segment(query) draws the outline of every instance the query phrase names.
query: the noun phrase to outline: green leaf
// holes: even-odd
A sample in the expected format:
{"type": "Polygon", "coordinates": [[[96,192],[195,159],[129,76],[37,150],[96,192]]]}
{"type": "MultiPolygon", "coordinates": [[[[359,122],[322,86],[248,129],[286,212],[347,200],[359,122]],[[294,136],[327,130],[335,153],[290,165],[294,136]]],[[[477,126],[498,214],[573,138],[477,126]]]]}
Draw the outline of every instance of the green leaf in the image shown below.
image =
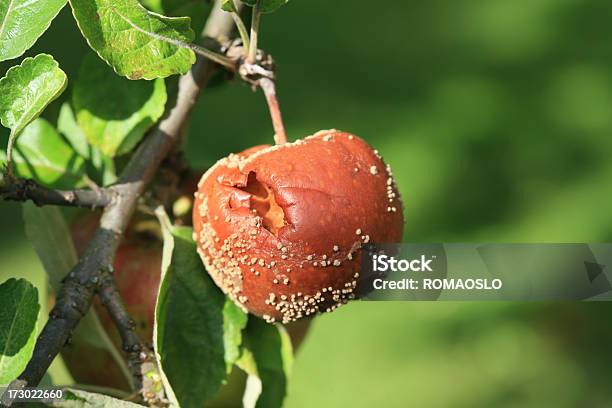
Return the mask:
{"type": "MultiPolygon", "coordinates": [[[[0,169],[2,169],[6,167],[6,153],[2,150],[0,150],[0,169]]],[[[0,186],[2,186],[5,181],[5,177],[6,177],[5,173],[2,171],[0,171],[0,186]]]]}
{"type": "Polygon", "coordinates": [[[245,327],[247,323],[247,315],[232,301],[226,299],[223,309],[223,314],[224,318],[223,325],[225,352],[226,371],[228,375],[231,371],[234,363],[240,358],[241,354],[240,346],[242,342],[242,331],[245,327]]]}
{"type": "Polygon", "coordinates": [[[77,123],[72,108],[67,101],[61,107],[58,119],[58,129],[71,145],[78,154],[88,160],[88,165],[92,167],[88,169],[87,174],[100,185],[106,186],[114,183],[117,179],[113,158],[104,154],[97,148],[89,144],[85,135],[77,123]]]}
{"type": "Polygon", "coordinates": [[[26,280],[11,278],[0,285],[0,384],[8,384],[22,372],[31,356],[34,348],[37,332],[37,319],[40,306],[38,302],[38,290],[26,280]]]}
{"type": "Polygon", "coordinates": [[[69,189],[82,186],[84,182],[85,170],[85,160],[75,152],[46,120],[39,118],[24,129],[15,146],[14,161],[16,168],[16,173],[23,178],[31,178],[48,187],[69,189]]]}
{"type": "Polygon", "coordinates": [[[48,276],[49,284],[53,290],[58,290],[62,280],[77,262],[78,258],[72,240],[68,226],[59,208],[51,206],[38,207],[29,201],[22,205],[26,237],[37,254],[48,276]]]}
{"type": "Polygon", "coordinates": [[[64,136],[73,148],[80,156],[86,159],[90,159],[91,155],[89,143],[83,132],[77,123],[72,109],[69,103],[65,102],[61,106],[57,122],[58,131],[64,136]]]}
{"type": "Polygon", "coordinates": [[[91,48],[119,74],[130,79],[147,79],[162,78],[172,75],[186,73],[195,61],[195,54],[189,49],[177,47],[153,36],[158,35],[184,42],[192,42],[194,34],[190,27],[190,19],[186,17],[168,17],[150,12],[136,0],[70,0],[73,12],[81,31],[91,48]]]}
{"type": "Polygon", "coordinates": [[[66,0],[8,0],[0,2],[0,61],[11,59],[18,57],[33,45],[36,41],[47,29],[53,20],[66,3],[66,0]]]}
{"type": "Polygon", "coordinates": [[[231,12],[237,12],[236,6],[235,5],[234,0],[221,0],[221,7],[224,11],[231,12]]]}
{"type": "Polygon", "coordinates": [[[140,3],[148,9],[156,13],[171,17],[187,16],[191,18],[191,27],[196,33],[201,32],[207,17],[212,7],[209,1],[195,0],[140,0],[140,3]]]}
{"type": "Polygon", "coordinates": [[[259,1],[260,5],[260,9],[261,13],[270,13],[275,11],[279,8],[288,3],[289,0],[242,0],[246,5],[253,6],[259,1]]]}
{"type": "Polygon", "coordinates": [[[164,1],[162,0],[139,0],[139,1],[143,6],[149,10],[158,14],[168,14],[170,13],[165,13],[164,6],[164,1]]]}
{"type": "Polygon", "coordinates": [[[35,57],[24,59],[20,65],[11,67],[0,81],[0,121],[3,126],[11,129],[10,139],[15,137],[32,121],[37,118],[47,105],[61,94],[66,87],[67,79],[66,75],[59,67],[58,63],[50,55],[40,54],[35,57]]]}
{"type": "Polygon", "coordinates": [[[243,355],[236,364],[249,374],[244,400],[245,407],[262,407],[266,408],[281,407],[287,391],[287,383],[293,362],[293,352],[290,338],[283,326],[279,324],[271,325],[251,315],[244,335],[243,355]]]}
{"type": "Polygon", "coordinates": [[[219,290],[207,273],[196,251],[196,246],[191,237],[192,232],[191,228],[169,226],[167,222],[162,222],[164,229],[164,253],[162,265],[163,272],[156,310],[155,335],[156,349],[162,370],[169,383],[176,398],[183,408],[198,407],[215,396],[232,365],[239,356],[239,347],[242,339],[241,332],[246,324],[246,315],[219,290]]]}
{"type": "Polygon", "coordinates": [[[106,395],[74,389],[64,389],[64,399],[53,403],[52,406],[66,408],[142,408],[142,406],[131,402],[118,399],[106,395]]]}
{"type": "Polygon", "coordinates": [[[73,104],[78,124],[88,141],[109,156],[115,156],[129,152],[142,138],[147,130],[162,116],[167,98],[165,84],[163,79],[158,79],[154,81],[130,81],[117,75],[109,68],[98,60],[94,55],[90,54],[83,61],[78,79],[75,84],[73,95],[73,104]]]}
{"type": "MultiPolygon", "coordinates": [[[[61,281],[77,263],[78,259],[76,251],[74,247],[69,228],[59,208],[51,206],[38,207],[29,201],[22,205],[26,236],[40,260],[46,272],[50,286],[55,293],[59,292],[61,281]]],[[[94,308],[92,308],[81,321],[73,333],[71,340],[71,349],[82,350],[84,356],[88,353],[95,355],[103,353],[109,353],[122,371],[127,381],[131,381],[131,376],[121,355],[112,342],[100,322],[94,308]]]]}
{"type": "Polygon", "coordinates": [[[92,178],[100,184],[100,185],[107,186],[116,182],[118,178],[113,158],[103,153],[98,149],[92,146],[91,147],[91,164],[95,170],[95,173],[92,178]]]}

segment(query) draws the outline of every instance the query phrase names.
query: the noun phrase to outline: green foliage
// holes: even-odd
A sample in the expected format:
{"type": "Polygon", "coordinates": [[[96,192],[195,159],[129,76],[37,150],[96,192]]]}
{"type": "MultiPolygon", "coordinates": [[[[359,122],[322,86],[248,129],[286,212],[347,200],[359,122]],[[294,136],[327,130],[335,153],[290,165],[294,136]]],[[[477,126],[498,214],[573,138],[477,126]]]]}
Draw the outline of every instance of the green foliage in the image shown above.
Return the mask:
{"type": "Polygon", "coordinates": [[[194,34],[190,27],[190,19],[182,17],[172,18],[149,12],[136,0],[125,0],[121,2],[110,0],[70,0],[73,12],[81,31],[91,48],[119,74],[130,79],[146,79],[163,78],[171,75],[186,73],[195,61],[195,54],[191,50],[174,46],[145,32],[187,42],[193,41],[194,34]]]}
{"type": "Polygon", "coordinates": [[[50,206],[39,207],[30,202],[23,204],[23,216],[26,235],[47,273],[49,284],[54,290],[59,290],[60,282],[77,262],[77,257],[68,226],[59,208],[50,206]]]}
{"type": "Polygon", "coordinates": [[[170,385],[173,393],[182,407],[198,407],[215,396],[219,388],[225,380],[229,370],[239,356],[239,349],[242,339],[241,331],[246,324],[246,315],[221,292],[207,274],[197,253],[195,242],[191,239],[192,229],[183,227],[171,227],[164,222],[164,239],[163,272],[156,309],[155,336],[156,348],[164,374],[170,385]]]}
{"type": "Polygon", "coordinates": [[[7,384],[18,376],[25,367],[32,354],[37,332],[37,321],[39,309],[38,292],[34,286],[24,279],[17,279],[11,278],[0,285],[0,384],[7,384]]]}
{"type": "Polygon", "coordinates": [[[98,149],[90,145],[91,149],[91,161],[87,163],[93,167],[93,172],[88,173],[94,181],[103,186],[107,186],[116,182],[118,178],[114,161],[112,157],[104,154],[98,149]]]}
{"type": "Polygon", "coordinates": [[[233,12],[237,12],[236,6],[234,2],[234,0],[221,0],[221,7],[224,11],[233,12]]]}
{"type": "Polygon", "coordinates": [[[70,104],[66,102],[61,106],[57,123],[58,129],[78,154],[87,160],[87,175],[100,185],[105,186],[115,182],[117,178],[113,158],[103,153],[97,148],[89,143],[83,131],[78,125],[70,104]]]}
{"type": "Polygon", "coordinates": [[[171,17],[191,17],[191,27],[196,33],[201,32],[207,16],[212,7],[212,2],[197,0],[140,0],[140,3],[148,9],[156,13],[171,17]]]}
{"type": "Polygon", "coordinates": [[[53,403],[51,406],[65,408],[140,408],[143,406],[131,402],[117,399],[106,395],[68,388],[64,390],[64,399],[53,403]]]}
{"type": "Polygon", "coordinates": [[[263,13],[270,13],[275,11],[284,5],[288,3],[289,0],[243,0],[244,3],[250,6],[255,6],[259,1],[260,7],[260,11],[263,13]]]}
{"type": "Polygon", "coordinates": [[[45,32],[61,9],[65,6],[67,0],[9,0],[0,2],[0,61],[11,59],[18,57],[31,47],[41,35],[45,32]]]}
{"type": "Polygon", "coordinates": [[[16,168],[16,174],[25,178],[31,178],[46,186],[58,188],[72,188],[84,185],[85,167],[85,161],[75,152],[46,120],[38,118],[24,129],[15,146],[14,161],[16,168]]]}
{"type": "MultiPolygon", "coordinates": [[[[26,235],[44,268],[51,288],[56,293],[60,288],[61,282],[76,264],[78,260],[69,229],[64,217],[58,208],[49,206],[39,207],[29,202],[23,205],[23,216],[26,235]]],[[[86,346],[90,352],[108,352],[119,366],[127,380],[131,382],[131,376],[121,355],[112,342],[103,327],[94,309],[90,309],[74,331],[71,340],[72,347],[78,347],[82,344],[86,346]]]]}
{"type": "Polygon", "coordinates": [[[245,396],[245,400],[250,402],[246,406],[266,408],[281,407],[287,392],[287,382],[293,363],[293,354],[291,340],[283,326],[279,324],[271,325],[251,315],[244,336],[243,354],[237,365],[249,374],[245,396]]]}
{"type": "Polygon", "coordinates": [[[240,346],[242,342],[243,334],[242,332],[247,324],[247,315],[233,302],[226,297],[223,307],[223,339],[225,355],[226,371],[228,375],[231,371],[234,363],[240,358],[241,354],[240,346]]]}
{"type": "Polygon", "coordinates": [[[117,75],[109,68],[92,55],[88,55],[84,60],[73,93],[73,104],[78,124],[88,142],[97,147],[105,154],[111,156],[121,155],[128,152],[141,140],[145,133],[163,114],[167,97],[163,78],[152,81],[130,81],[117,75]]]}
{"type": "Polygon", "coordinates": [[[66,86],[67,80],[66,74],[59,68],[59,64],[50,55],[40,54],[35,57],[24,59],[20,65],[10,68],[0,82],[0,121],[3,126],[11,129],[10,139],[14,139],[29,123],[39,116],[45,107],[62,93],[66,86]]]}
{"type": "Polygon", "coordinates": [[[61,106],[57,122],[57,129],[66,139],[77,153],[82,157],[86,159],[91,159],[91,148],[84,133],[77,123],[71,107],[69,103],[65,102],[61,106]]]}

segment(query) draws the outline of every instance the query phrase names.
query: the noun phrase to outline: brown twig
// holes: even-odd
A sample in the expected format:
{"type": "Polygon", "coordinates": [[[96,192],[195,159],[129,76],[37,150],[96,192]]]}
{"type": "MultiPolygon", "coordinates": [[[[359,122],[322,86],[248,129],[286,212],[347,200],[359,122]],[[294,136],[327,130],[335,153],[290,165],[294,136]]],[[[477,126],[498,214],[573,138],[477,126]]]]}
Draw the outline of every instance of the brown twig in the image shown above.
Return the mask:
{"type": "Polygon", "coordinates": [[[150,346],[144,343],[137,334],[135,328],[135,322],[132,317],[128,314],[123,301],[114,281],[112,274],[112,270],[102,272],[97,292],[103,304],[109,313],[121,337],[123,349],[127,356],[128,367],[134,379],[138,379],[139,388],[144,399],[151,405],[163,405],[165,398],[160,376],[147,375],[156,371],[156,360],[155,355],[150,346]],[[147,378],[151,379],[151,384],[146,384],[147,378]]]}
{"type": "Polygon", "coordinates": [[[128,366],[134,377],[140,376],[138,362],[140,359],[140,355],[146,348],[136,333],[134,320],[130,317],[127,311],[115,284],[111,271],[103,271],[101,275],[98,294],[103,304],[108,311],[121,337],[124,351],[128,354],[128,366]]]}
{"type": "MultiPolygon", "coordinates": [[[[102,278],[111,269],[117,247],[140,197],[153,177],[161,162],[176,145],[187,122],[200,92],[217,66],[200,57],[189,73],[180,78],[178,95],[174,106],[168,114],[149,134],[133,155],[113,189],[114,195],[104,210],[98,227],[84,254],[66,278],[58,294],[57,301],[50,314],[50,318],[37,340],[33,354],[24,371],[9,387],[13,389],[37,385],[53,360],[70,337],[71,333],[90,307],[93,296],[97,292],[106,298],[106,303],[115,321],[123,322],[126,314],[122,302],[116,302],[114,292],[105,288],[109,281],[102,278]],[[102,281],[104,287],[99,286],[102,281]]],[[[227,38],[234,24],[231,15],[222,11],[219,4],[215,4],[202,35],[213,38],[227,38]]],[[[130,342],[136,342],[131,338],[133,329],[124,326],[119,329],[124,331],[122,337],[130,342]]],[[[147,390],[142,390],[142,394],[146,396],[147,390]]],[[[141,377],[135,379],[140,383],[141,377]]]]}
{"type": "Polygon", "coordinates": [[[74,190],[64,190],[52,189],[45,187],[30,179],[26,179],[12,178],[8,173],[5,181],[0,187],[0,199],[4,200],[19,201],[25,201],[30,200],[39,206],[44,205],[53,205],[70,206],[88,208],[103,208],[111,202],[113,196],[113,189],[106,189],[102,188],[97,190],[84,189],[74,190]]]}

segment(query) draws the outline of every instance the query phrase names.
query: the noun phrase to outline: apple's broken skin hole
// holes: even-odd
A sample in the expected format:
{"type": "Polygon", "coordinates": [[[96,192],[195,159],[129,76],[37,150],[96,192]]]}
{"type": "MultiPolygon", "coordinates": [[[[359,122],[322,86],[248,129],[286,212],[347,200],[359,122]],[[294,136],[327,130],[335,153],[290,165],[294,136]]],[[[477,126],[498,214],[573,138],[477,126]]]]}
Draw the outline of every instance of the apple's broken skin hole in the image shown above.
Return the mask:
{"type": "Polygon", "coordinates": [[[234,185],[236,189],[247,194],[241,194],[237,192],[229,202],[230,208],[234,209],[246,206],[258,216],[262,219],[263,227],[278,237],[278,231],[286,225],[284,209],[277,203],[274,192],[271,187],[259,180],[255,172],[251,171],[248,175],[246,185],[244,186],[234,185]]]}

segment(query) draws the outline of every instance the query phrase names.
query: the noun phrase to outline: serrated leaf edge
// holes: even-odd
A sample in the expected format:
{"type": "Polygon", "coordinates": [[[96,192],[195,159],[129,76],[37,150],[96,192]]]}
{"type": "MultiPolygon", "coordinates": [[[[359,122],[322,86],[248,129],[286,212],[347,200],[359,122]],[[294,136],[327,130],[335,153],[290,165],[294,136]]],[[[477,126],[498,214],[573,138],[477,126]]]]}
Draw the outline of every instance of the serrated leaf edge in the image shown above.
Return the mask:
{"type": "MultiPolygon", "coordinates": [[[[42,53],[32,57],[28,57],[23,60],[19,65],[12,66],[6,73],[4,77],[0,78],[0,87],[4,81],[8,81],[12,74],[13,76],[15,71],[21,69],[32,63],[37,59],[50,58],[53,63],[54,67],[58,69],[63,75],[64,80],[62,87],[48,102],[45,107],[49,105],[53,101],[59,97],[67,87],[67,76],[65,72],[59,67],[59,63],[49,54],[42,53]]],[[[11,128],[0,118],[0,123],[5,127],[11,129],[11,134],[15,130],[11,128]]],[[[24,124],[22,129],[24,128],[36,118],[35,118],[30,122],[24,124]]],[[[38,114],[39,114],[43,111],[41,110],[38,114]]]]}
{"type": "MultiPolygon", "coordinates": [[[[69,1],[67,0],[64,3],[58,10],[51,18],[46,26],[41,32],[41,34],[33,40],[31,44],[27,45],[27,47],[19,54],[11,57],[5,58],[0,57],[0,62],[2,61],[6,61],[18,58],[21,56],[33,46],[38,40],[48,29],[52,23],[53,21],[61,11],[66,5],[69,1]]],[[[2,31],[0,31],[0,36],[2,33],[2,31]]],[[[11,2],[15,0],[10,0],[11,2]]],[[[4,28],[4,23],[3,26],[4,28]]]]}
{"type": "MultiPolygon", "coordinates": [[[[78,27],[83,37],[86,41],[91,50],[92,50],[97,54],[100,59],[104,61],[107,65],[111,67],[116,74],[120,76],[125,77],[131,80],[135,78],[131,78],[126,75],[119,72],[109,61],[109,60],[103,57],[100,52],[93,47],[89,38],[87,38],[75,13],[75,10],[72,3],[72,0],[68,0],[69,5],[70,3],[71,12],[78,27]]],[[[188,19],[190,27],[191,25],[191,18],[187,16],[185,17],[172,17],[164,16],[160,14],[153,12],[147,9],[139,3],[139,6],[143,8],[143,10],[150,14],[163,17],[167,19],[175,20],[184,19],[188,19]]],[[[150,76],[144,75],[138,79],[151,80],[161,78],[165,78],[171,76],[172,74],[164,76],[150,76]]],[[[178,69],[177,73],[179,75],[183,75],[191,70],[191,66],[184,71],[178,69]]],[[[191,65],[195,64],[195,53],[190,50],[192,59],[191,65]]],[[[176,48],[180,50],[180,47],[176,47],[176,48]]]]}

